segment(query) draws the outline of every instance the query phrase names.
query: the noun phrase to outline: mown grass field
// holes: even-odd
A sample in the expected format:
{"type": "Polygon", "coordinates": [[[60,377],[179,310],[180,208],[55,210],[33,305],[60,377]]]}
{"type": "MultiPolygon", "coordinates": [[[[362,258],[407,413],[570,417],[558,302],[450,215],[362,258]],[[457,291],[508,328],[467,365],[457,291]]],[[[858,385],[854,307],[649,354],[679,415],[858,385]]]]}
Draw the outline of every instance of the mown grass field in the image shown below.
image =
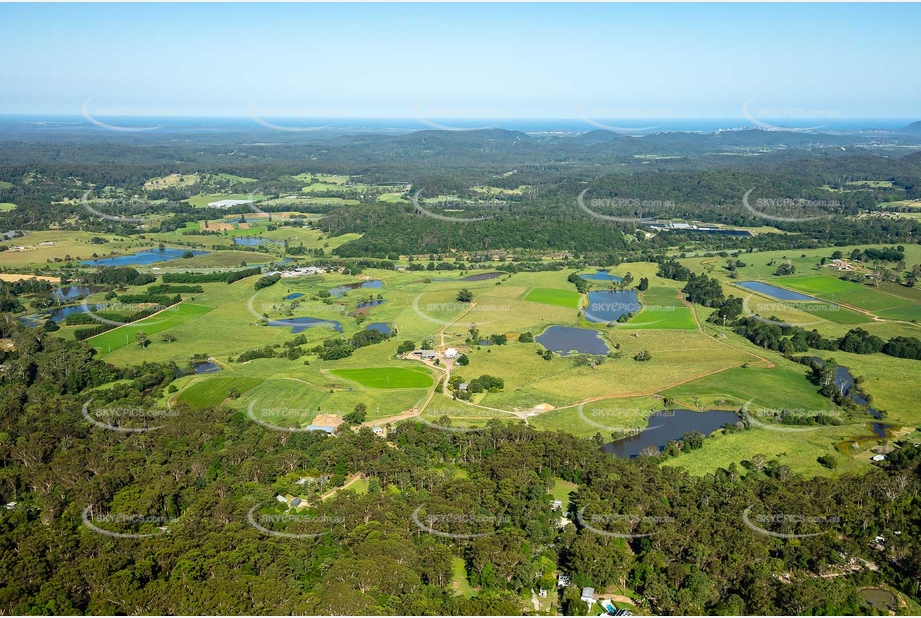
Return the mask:
{"type": "Polygon", "coordinates": [[[794,289],[813,294],[823,299],[841,302],[864,309],[884,318],[906,320],[921,319],[921,307],[916,299],[911,299],[901,295],[892,293],[892,289],[899,286],[890,286],[877,288],[841,280],[833,277],[821,275],[817,276],[783,279],[784,283],[794,289]]]}
{"type": "Polygon", "coordinates": [[[433,384],[433,379],[427,370],[419,368],[399,367],[380,367],[378,368],[346,369],[334,369],[329,372],[339,377],[356,382],[367,387],[381,389],[408,388],[427,388],[433,384]]]}
{"type": "MultiPolygon", "coordinates": [[[[87,342],[101,353],[106,354],[123,346],[130,346],[135,345],[135,338],[138,331],[143,331],[149,338],[155,334],[172,329],[188,321],[200,318],[211,311],[211,307],[183,302],[145,319],[122,326],[88,339],[87,342]]],[[[205,324],[199,324],[200,327],[206,328],[205,324]]]]}
{"type": "Polygon", "coordinates": [[[692,311],[680,301],[676,289],[664,287],[652,287],[640,294],[639,301],[642,308],[636,316],[623,325],[623,328],[664,329],[696,329],[697,327],[692,311]]]}
{"type": "Polygon", "coordinates": [[[451,585],[453,590],[458,594],[466,598],[470,598],[476,595],[476,590],[469,584],[466,567],[463,558],[456,556],[452,556],[452,578],[451,585]]]}
{"type": "Polygon", "coordinates": [[[579,486],[575,483],[570,482],[558,477],[553,477],[554,485],[549,492],[553,500],[560,500],[562,503],[562,509],[564,513],[568,510],[570,492],[576,491],[579,486]]]}
{"type": "Polygon", "coordinates": [[[227,397],[232,388],[236,389],[241,394],[259,385],[262,381],[254,378],[238,377],[212,377],[193,384],[178,395],[177,399],[178,403],[186,404],[197,409],[219,406],[227,397]]]}
{"type": "Polygon", "coordinates": [[[575,309],[578,308],[582,298],[581,294],[571,290],[554,289],[546,288],[535,288],[525,296],[525,300],[529,301],[575,309]]]}

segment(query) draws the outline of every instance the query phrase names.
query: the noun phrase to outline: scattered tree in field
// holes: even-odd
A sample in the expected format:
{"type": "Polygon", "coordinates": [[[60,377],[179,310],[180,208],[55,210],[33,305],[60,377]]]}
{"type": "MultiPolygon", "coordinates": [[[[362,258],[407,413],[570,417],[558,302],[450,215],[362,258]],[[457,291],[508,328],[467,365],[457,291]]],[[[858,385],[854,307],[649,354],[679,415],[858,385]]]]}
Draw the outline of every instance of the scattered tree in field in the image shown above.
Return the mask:
{"type": "Polygon", "coordinates": [[[790,275],[795,274],[796,270],[794,265],[788,262],[784,262],[778,266],[774,273],[775,276],[779,276],[790,275]]]}
{"type": "Polygon", "coordinates": [[[350,424],[357,425],[363,423],[367,417],[367,408],[366,404],[359,402],[355,407],[353,411],[347,414],[343,418],[344,421],[350,424]]]}
{"type": "Polygon", "coordinates": [[[139,347],[144,348],[150,343],[146,335],[146,333],[142,330],[138,330],[135,336],[135,340],[139,347]]]}
{"type": "Polygon", "coordinates": [[[649,351],[643,350],[635,355],[633,358],[637,361],[648,361],[652,359],[652,356],[649,351]]]}
{"type": "Polygon", "coordinates": [[[459,291],[456,298],[458,302],[462,302],[466,303],[468,302],[472,302],[473,298],[473,295],[471,291],[465,288],[459,291]]]}

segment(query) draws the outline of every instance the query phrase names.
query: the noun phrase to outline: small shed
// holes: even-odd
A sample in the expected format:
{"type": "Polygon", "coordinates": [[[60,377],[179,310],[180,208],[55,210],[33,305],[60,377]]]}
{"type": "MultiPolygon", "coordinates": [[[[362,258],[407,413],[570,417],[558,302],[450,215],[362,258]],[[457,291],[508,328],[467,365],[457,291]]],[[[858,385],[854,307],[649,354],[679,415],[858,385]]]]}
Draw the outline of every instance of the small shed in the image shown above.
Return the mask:
{"type": "Polygon", "coordinates": [[[590,587],[583,587],[580,598],[583,601],[589,604],[589,607],[595,603],[594,594],[595,593],[594,588],[590,587]]]}
{"type": "Polygon", "coordinates": [[[301,505],[302,501],[300,498],[296,497],[290,501],[290,506],[293,507],[297,507],[301,505]]]}

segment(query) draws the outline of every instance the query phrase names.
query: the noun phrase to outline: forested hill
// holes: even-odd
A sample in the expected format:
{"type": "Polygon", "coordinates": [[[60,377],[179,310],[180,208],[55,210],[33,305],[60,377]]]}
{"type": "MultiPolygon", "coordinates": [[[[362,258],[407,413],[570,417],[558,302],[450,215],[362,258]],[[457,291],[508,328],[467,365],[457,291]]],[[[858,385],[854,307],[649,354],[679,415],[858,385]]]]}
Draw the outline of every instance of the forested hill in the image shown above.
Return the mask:
{"type": "Polygon", "coordinates": [[[146,409],[160,396],[178,368],[151,364],[120,371],[95,360],[85,345],[44,336],[2,316],[0,334],[15,346],[0,353],[0,502],[17,504],[0,512],[0,612],[7,614],[470,614],[519,615],[530,610],[531,591],[555,586],[557,572],[571,574],[573,585],[560,592],[565,613],[584,615],[587,609],[578,598],[580,586],[619,586],[634,590],[642,614],[858,614],[868,611],[855,589],[883,582],[917,598],[921,575],[919,451],[906,444],[882,467],[860,478],[802,479],[775,461],[759,459],[699,479],[650,459],[618,460],[600,452],[601,441],[535,431],[525,426],[492,426],[483,432],[449,433],[416,423],[401,424],[390,445],[367,429],[333,436],[274,432],[222,407],[193,413],[181,406],[146,433],[118,433],[89,424],[80,409],[89,399],[114,409],[146,409]],[[338,485],[357,473],[369,481],[366,495],[344,491],[298,514],[278,510],[271,526],[290,534],[320,534],[306,538],[269,535],[247,522],[250,512],[277,509],[275,496],[294,477],[308,474],[338,485]],[[566,514],[573,522],[560,529],[548,493],[556,477],[578,484],[566,514]],[[464,564],[472,597],[454,594],[455,558],[464,564]],[[91,513],[96,527],[143,538],[112,537],[82,524],[81,513],[91,513]],[[88,390],[117,378],[124,380],[113,389],[88,390]],[[811,535],[793,539],[769,535],[763,531],[811,535]],[[886,546],[872,546],[877,534],[887,538],[886,546]],[[634,535],[620,539],[605,532],[634,535]]]}

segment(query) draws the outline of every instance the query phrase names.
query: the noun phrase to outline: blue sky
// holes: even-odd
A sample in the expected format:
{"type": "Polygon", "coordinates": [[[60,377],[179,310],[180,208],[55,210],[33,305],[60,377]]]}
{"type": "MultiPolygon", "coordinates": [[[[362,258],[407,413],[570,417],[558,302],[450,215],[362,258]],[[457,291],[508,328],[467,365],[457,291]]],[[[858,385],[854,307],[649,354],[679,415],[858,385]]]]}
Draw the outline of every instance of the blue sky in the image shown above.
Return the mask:
{"type": "Polygon", "coordinates": [[[278,116],[403,117],[578,117],[580,104],[586,115],[598,118],[740,118],[742,105],[751,99],[751,112],[782,117],[904,118],[921,116],[921,45],[921,6],[914,4],[336,4],[85,4],[0,4],[0,113],[78,115],[87,99],[94,115],[245,115],[278,116]]]}

